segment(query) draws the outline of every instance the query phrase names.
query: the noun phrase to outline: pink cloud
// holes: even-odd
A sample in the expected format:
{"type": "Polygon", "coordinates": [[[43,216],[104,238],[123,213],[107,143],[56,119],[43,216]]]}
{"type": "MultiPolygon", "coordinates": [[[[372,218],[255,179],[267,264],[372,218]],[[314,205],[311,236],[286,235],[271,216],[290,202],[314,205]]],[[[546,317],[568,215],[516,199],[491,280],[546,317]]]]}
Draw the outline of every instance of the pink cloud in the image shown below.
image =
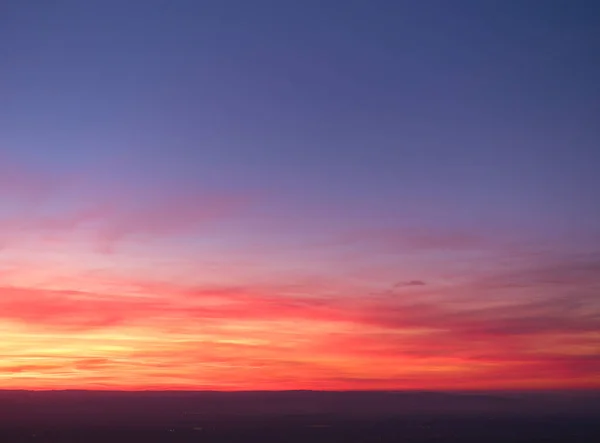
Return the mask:
{"type": "Polygon", "coordinates": [[[237,215],[242,207],[248,203],[245,199],[228,195],[190,195],[154,201],[141,205],[131,204],[127,201],[123,201],[117,206],[107,210],[102,216],[101,225],[98,229],[98,237],[106,249],[110,249],[120,241],[133,236],[140,236],[147,237],[177,235],[196,232],[217,221],[237,215]]]}
{"type": "Polygon", "coordinates": [[[31,237],[37,241],[50,240],[54,242],[67,241],[75,237],[85,238],[92,242],[95,249],[105,252],[111,252],[124,241],[146,241],[160,238],[198,233],[224,220],[239,216],[250,200],[246,197],[216,192],[199,193],[193,192],[171,196],[156,196],[151,199],[141,199],[133,193],[123,190],[114,195],[91,190],[87,193],[88,197],[81,196],[74,200],[64,200],[64,195],[55,188],[49,189],[42,178],[39,183],[20,176],[4,177],[0,183],[0,191],[18,199],[31,196],[44,195],[47,201],[45,207],[39,204],[25,211],[8,212],[4,215],[0,214],[0,229],[2,229],[2,244],[7,245],[14,244],[31,237]],[[48,208],[62,207],[59,211],[48,212],[48,208]]]}

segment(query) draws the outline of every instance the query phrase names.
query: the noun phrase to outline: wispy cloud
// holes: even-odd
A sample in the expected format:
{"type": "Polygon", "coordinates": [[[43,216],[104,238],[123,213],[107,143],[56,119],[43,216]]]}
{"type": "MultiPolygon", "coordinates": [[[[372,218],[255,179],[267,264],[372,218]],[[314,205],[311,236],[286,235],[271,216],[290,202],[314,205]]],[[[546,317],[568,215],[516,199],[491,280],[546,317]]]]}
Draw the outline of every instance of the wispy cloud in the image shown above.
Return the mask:
{"type": "Polygon", "coordinates": [[[423,251],[450,250],[466,251],[487,248],[497,244],[491,237],[478,232],[469,232],[465,230],[412,228],[384,228],[378,229],[366,228],[345,233],[339,237],[339,243],[353,245],[369,249],[374,249],[392,252],[412,251],[419,250],[423,251]]]}
{"type": "Polygon", "coordinates": [[[409,280],[411,281],[399,282],[394,285],[395,288],[407,287],[416,286],[425,286],[426,284],[424,281],[420,280],[409,280]]]}
{"type": "Polygon", "coordinates": [[[248,205],[250,197],[217,191],[197,191],[178,192],[175,196],[168,193],[158,193],[151,198],[145,197],[127,185],[99,188],[80,177],[63,177],[61,181],[44,173],[35,173],[29,168],[13,166],[6,162],[0,164],[0,195],[11,198],[16,203],[28,202],[25,209],[19,205],[14,208],[9,207],[0,212],[0,226],[3,245],[11,245],[28,238],[34,238],[38,241],[48,238],[65,241],[74,237],[82,237],[93,243],[95,248],[104,252],[111,252],[123,242],[129,240],[147,241],[159,238],[197,233],[212,223],[238,215],[248,205]]]}

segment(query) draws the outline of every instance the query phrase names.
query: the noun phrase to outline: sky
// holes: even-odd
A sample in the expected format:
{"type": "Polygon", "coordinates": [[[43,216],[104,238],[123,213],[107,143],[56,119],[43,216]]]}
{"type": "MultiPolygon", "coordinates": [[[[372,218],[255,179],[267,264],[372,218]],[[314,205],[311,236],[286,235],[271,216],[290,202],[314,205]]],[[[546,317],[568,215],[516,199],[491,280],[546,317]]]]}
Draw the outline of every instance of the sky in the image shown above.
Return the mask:
{"type": "Polygon", "coordinates": [[[0,389],[195,389],[238,390],[555,389],[600,388],[600,87],[600,6],[593,0],[516,1],[284,0],[4,0],[0,10],[0,389]]]}

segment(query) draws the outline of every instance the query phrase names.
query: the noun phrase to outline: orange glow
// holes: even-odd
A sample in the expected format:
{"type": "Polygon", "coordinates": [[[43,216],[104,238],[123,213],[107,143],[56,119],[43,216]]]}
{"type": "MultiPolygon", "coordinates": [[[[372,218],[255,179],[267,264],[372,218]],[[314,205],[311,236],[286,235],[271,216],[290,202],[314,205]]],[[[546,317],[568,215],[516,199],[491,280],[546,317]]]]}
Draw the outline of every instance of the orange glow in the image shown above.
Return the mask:
{"type": "MultiPolygon", "coordinates": [[[[270,232],[257,235],[266,246],[248,239],[247,226],[204,232],[205,224],[228,216],[238,199],[210,198],[191,208],[183,200],[163,201],[156,197],[142,204],[107,197],[52,213],[14,213],[0,217],[4,239],[0,269],[0,388],[39,389],[327,389],[454,389],[573,388],[600,386],[599,268],[593,256],[554,255],[537,261],[512,261],[518,251],[495,248],[489,239],[446,233],[369,231],[330,237],[328,241],[285,248],[269,242],[270,232]],[[479,244],[488,254],[471,258],[460,253],[479,244]],[[399,247],[402,254],[389,253],[399,247]]],[[[36,199],[45,188],[44,182],[28,190],[26,180],[7,182],[4,195],[21,194],[21,200],[36,199]]],[[[277,231],[286,238],[294,238],[283,226],[277,231]]]]}
{"type": "MultiPolygon", "coordinates": [[[[528,319],[537,308],[530,303],[471,311],[464,301],[452,311],[435,302],[405,303],[387,295],[367,297],[333,296],[319,298],[277,294],[277,288],[189,288],[145,283],[135,295],[125,283],[120,295],[113,284],[111,293],[88,292],[83,290],[4,287],[0,289],[0,355],[0,385],[4,388],[53,389],[64,388],[117,389],[396,389],[557,388],[597,386],[599,382],[597,369],[600,333],[582,323],[551,324],[541,327],[528,319]]],[[[561,307],[549,300],[546,309],[548,316],[561,307]]],[[[90,278],[89,287],[102,286],[90,278]]]]}

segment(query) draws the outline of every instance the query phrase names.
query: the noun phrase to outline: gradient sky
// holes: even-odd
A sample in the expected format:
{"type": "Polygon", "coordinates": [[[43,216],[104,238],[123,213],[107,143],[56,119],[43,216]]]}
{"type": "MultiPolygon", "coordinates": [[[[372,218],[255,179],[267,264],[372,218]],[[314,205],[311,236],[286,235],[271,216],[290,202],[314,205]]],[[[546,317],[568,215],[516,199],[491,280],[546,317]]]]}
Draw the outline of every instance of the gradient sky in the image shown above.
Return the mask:
{"type": "Polygon", "coordinates": [[[0,388],[239,389],[471,389],[600,387],[600,7],[597,1],[285,0],[3,0],[0,11],[0,388]]]}

